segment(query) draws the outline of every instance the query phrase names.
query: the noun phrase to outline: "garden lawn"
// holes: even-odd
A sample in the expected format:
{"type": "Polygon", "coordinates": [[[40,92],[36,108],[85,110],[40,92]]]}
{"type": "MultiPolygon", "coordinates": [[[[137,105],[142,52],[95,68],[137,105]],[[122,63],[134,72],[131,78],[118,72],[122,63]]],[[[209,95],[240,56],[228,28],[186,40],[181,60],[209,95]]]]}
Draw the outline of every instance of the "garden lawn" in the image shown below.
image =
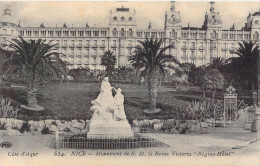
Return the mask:
{"type": "MultiPolygon", "coordinates": [[[[91,101],[95,99],[98,96],[100,88],[100,83],[50,83],[40,88],[37,94],[38,104],[46,108],[41,112],[33,112],[22,110],[20,113],[23,119],[26,117],[30,119],[40,118],[40,119],[44,118],[73,119],[91,119],[92,113],[90,110],[91,105],[91,101]]],[[[157,106],[163,110],[154,116],[163,116],[168,115],[176,111],[176,107],[186,107],[188,102],[195,99],[200,101],[202,98],[202,94],[198,88],[194,87],[179,87],[178,89],[167,87],[160,87],[158,95],[157,106]]],[[[125,97],[125,110],[127,118],[131,120],[138,118],[146,114],[142,110],[146,108],[148,104],[148,98],[147,87],[140,85],[124,84],[120,84],[112,83],[111,85],[116,88],[121,88],[125,97]]],[[[0,97],[10,97],[15,105],[23,104],[27,104],[26,97],[26,89],[21,87],[5,87],[1,86],[0,89],[0,97]]],[[[216,96],[223,96],[223,92],[218,92],[216,96]]]]}

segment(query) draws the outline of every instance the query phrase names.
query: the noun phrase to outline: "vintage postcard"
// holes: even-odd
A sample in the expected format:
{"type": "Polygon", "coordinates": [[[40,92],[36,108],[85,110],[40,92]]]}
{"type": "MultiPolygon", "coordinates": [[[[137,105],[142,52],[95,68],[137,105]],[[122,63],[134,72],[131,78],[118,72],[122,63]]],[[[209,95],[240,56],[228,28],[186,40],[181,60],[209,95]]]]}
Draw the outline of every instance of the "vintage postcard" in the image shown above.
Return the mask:
{"type": "Polygon", "coordinates": [[[88,1],[0,1],[0,166],[69,165],[89,165],[94,166],[121,165],[135,165],[222,166],[260,166],[260,160],[260,41],[260,1],[88,1]]]}

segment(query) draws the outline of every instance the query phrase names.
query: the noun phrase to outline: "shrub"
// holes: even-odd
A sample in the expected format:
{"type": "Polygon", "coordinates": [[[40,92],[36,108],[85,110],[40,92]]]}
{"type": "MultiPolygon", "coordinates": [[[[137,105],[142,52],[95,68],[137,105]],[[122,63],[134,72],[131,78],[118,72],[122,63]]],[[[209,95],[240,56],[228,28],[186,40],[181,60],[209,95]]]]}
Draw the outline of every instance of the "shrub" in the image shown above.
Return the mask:
{"type": "Polygon", "coordinates": [[[26,132],[24,131],[29,132],[30,130],[30,124],[29,124],[26,122],[25,124],[24,122],[20,130],[18,130],[22,133],[26,132]]]}
{"type": "Polygon", "coordinates": [[[11,99],[3,98],[1,98],[0,107],[0,117],[4,118],[9,117],[14,118],[16,117],[19,110],[20,110],[17,105],[16,107],[11,106],[11,99]]]}
{"type": "Polygon", "coordinates": [[[48,127],[44,127],[41,132],[43,134],[50,134],[50,131],[48,127]]]}

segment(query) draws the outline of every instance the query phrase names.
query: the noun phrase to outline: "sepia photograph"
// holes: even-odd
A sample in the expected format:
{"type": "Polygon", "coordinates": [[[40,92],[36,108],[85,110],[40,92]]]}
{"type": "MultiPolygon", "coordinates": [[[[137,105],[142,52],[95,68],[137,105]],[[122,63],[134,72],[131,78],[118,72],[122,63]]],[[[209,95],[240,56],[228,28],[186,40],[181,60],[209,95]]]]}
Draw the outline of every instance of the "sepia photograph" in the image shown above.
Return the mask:
{"type": "Polygon", "coordinates": [[[166,165],[189,166],[260,166],[260,13],[260,1],[254,1],[0,1],[0,166],[83,165],[104,166],[110,165],[153,166],[166,165]]]}

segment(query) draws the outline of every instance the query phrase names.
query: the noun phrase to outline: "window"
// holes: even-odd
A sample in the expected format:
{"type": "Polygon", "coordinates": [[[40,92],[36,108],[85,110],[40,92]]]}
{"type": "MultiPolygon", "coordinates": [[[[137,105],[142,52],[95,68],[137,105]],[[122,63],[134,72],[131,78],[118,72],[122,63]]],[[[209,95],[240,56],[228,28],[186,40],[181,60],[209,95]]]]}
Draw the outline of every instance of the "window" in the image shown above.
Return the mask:
{"type": "Polygon", "coordinates": [[[197,34],[196,33],[192,33],[190,34],[192,39],[196,39],[197,38],[197,34]]]}
{"type": "Polygon", "coordinates": [[[137,32],[137,37],[141,38],[142,36],[142,32],[137,32]]]}
{"type": "Polygon", "coordinates": [[[183,42],[183,46],[187,47],[186,46],[186,42],[183,42]]]}
{"type": "Polygon", "coordinates": [[[83,35],[84,37],[84,31],[78,31],[78,35],[82,37],[83,35]]]}
{"type": "Polygon", "coordinates": [[[145,37],[149,38],[150,36],[150,32],[144,32],[145,37]]]}
{"type": "Polygon", "coordinates": [[[128,32],[128,37],[133,37],[133,32],[131,28],[130,28],[128,32]]]}
{"type": "Polygon", "coordinates": [[[71,36],[76,36],[76,31],[71,31],[71,36]]]}
{"type": "Polygon", "coordinates": [[[255,33],[253,35],[253,40],[259,40],[259,35],[257,31],[255,31],[255,33]]]}
{"type": "Polygon", "coordinates": [[[177,34],[175,31],[176,30],[172,30],[170,33],[170,38],[175,38],[177,34]]]}
{"type": "Polygon", "coordinates": [[[114,55],[116,55],[116,49],[114,47],[113,50],[114,55]]]}
{"type": "Polygon", "coordinates": [[[188,33],[182,33],[182,38],[188,38],[188,33]]]}
{"type": "Polygon", "coordinates": [[[152,37],[155,38],[157,37],[157,33],[156,32],[152,32],[152,37]]]}
{"type": "Polygon", "coordinates": [[[116,40],[113,40],[113,45],[116,46],[116,40]]]}
{"type": "Polygon", "coordinates": [[[86,50],[86,54],[89,55],[89,49],[87,48],[86,50]]]}
{"type": "Polygon", "coordinates": [[[113,37],[115,37],[119,34],[116,33],[118,33],[116,28],[114,28],[112,32],[113,37]]]}
{"type": "Polygon", "coordinates": [[[121,37],[125,37],[125,33],[124,28],[122,28],[120,34],[121,37]]]}
{"type": "Polygon", "coordinates": [[[192,42],[192,46],[190,47],[195,48],[195,42],[192,42]]]}
{"type": "Polygon", "coordinates": [[[6,34],[7,34],[7,29],[3,29],[3,33],[6,34]]]}
{"type": "Polygon", "coordinates": [[[14,30],[11,30],[11,35],[14,35],[14,30]]]}
{"type": "Polygon", "coordinates": [[[99,37],[99,31],[93,31],[94,37],[99,37]]]}
{"type": "Polygon", "coordinates": [[[222,34],[222,38],[224,39],[228,39],[228,34],[222,34]]]}
{"type": "Polygon", "coordinates": [[[117,17],[113,17],[113,20],[116,21],[117,21],[117,17]]]}
{"type": "Polygon", "coordinates": [[[121,21],[125,21],[125,18],[123,17],[121,17],[121,21]]]}
{"type": "Polygon", "coordinates": [[[206,36],[205,33],[199,33],[199,38],[201,39],[205,39],[206,36]]]}
{"type": "Polygon", "coordinates": [[[85,35],[88,37],[91,37],[91,31],[85,31],[85,35]]]}
{"type": "Polygon", "coordinates": [[[131,21],[134,19],[131,17],[129,17],[128,20],[131,21]]]}

